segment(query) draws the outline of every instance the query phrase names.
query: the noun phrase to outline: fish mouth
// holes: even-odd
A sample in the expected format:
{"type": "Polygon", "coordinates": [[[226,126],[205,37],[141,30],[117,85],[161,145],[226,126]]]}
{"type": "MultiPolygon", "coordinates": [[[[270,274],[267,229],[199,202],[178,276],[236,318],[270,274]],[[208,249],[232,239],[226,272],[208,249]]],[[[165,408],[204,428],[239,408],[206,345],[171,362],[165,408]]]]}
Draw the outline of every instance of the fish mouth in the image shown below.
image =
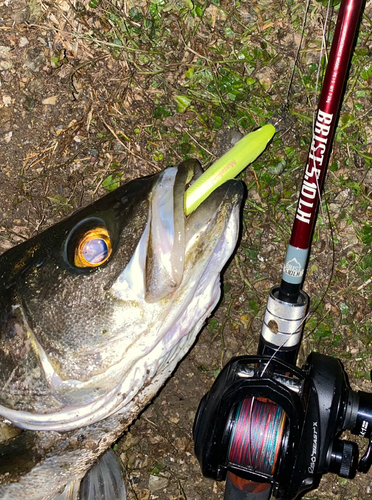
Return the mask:
{"type": "Polygon", "coordinates": [[[220,273],[235,248],[239,231],[240,206],[243,195],[242,184],[237,181],[229,181],[218,188],[191,214],[185,218],[183,200],[188,187],[202,172],[199,162],[189,159],[177,168],[172,167],[161,172],[151,191],[148,223],[129,263],[116,279],[108,292],[112,300],[119,304],[114,319],[117,331],[105,345],[101,345],[102,357],[113,360],[110,367],[86,380],[63,380],[53,369],[41,345],[37,345],[41,364],[52,390],[63,404],[59,411],[45,412],[33,412],[0,407],[0,414],[19,427],[32,430],[45,430],[66,431],[92,424],[115,413],[124,413],[134,416],[157,392],[182,358],[192,346],[198,333],[220,298],[220,273]],[[123,317],[129,326],[123,334],[123,317]]]}
{"type": "Polygon", "coordinates": [[[182,162],[177,168],[168,168],[161,175],[152,193],[151,208],[148,227],[149,234],[143,237],[147,240],[146,249],[143,253],[143,259],[141,264],[146,270],[145,290],[141,291],[144,295],[146,302],[151,303],[157,302],[177,290],[184,278],[185,268],[192,246],[196,244],[195,240],[207,233],[209,228],[215,224],[219,214],[225,221],[231,209],[241,202],[242,196],[242,184],[238,181],[229,181],[215,191],[193,212],[189,216],[185,217],[185,194],[189,186],[202,175],[203,171],[199,162],[194,159],[182,162]]]}

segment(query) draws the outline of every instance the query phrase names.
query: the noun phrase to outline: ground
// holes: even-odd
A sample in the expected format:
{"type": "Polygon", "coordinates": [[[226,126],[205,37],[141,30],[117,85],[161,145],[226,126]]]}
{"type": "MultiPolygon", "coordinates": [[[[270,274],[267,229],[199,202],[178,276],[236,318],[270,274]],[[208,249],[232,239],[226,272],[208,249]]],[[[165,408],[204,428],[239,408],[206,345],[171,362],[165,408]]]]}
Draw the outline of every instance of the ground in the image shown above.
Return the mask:
{"type": "MultiPolygon", "coordinates": [[[[223,485],[203,478],[193,452],[192,425],[199,400],[209,389],[219,371],[232,356],[255,352],[269,289],[278,283],[296,206],[297,193],[310,140],[314,95],[325,9],[321,3],[310,5],[305,34],[289,93],[289,83],[300,38],[305,6],[291,1],[267,0],[258,3],[242,1],[143,0],[139,2],[107,0],[76,1],[0,0],[0,252],[38,232],[121,183],[156,171],[190,157],[198,157],[205,168],[238,138],[275,117],[280,119],[279,132],[265,154],[241,176],[247,187],[240,244],[223,277],[223,299],[193,348],[161,393],[117,444],[116,450],[123,461],[130,499],[223,500],[223,485]],[[288,96],[288,112],[281,109],[288,96]]],[[[370,370],[372,366],[371,285],[372,278],[371,129],[371,2],[367,2],[331,161],[305,285],[312,302],[300,356],[301,363],[312,350],[341,357],[354,389],[370,391],[370,370]]],[[[372,499],[370,475],[359,475],[351,482],[332,475],[323,478],[319,489],[306,495],[305,499],[372,499]]],[[[338,7],[331,14],[327,32],[332,34],[338,7]]]]}

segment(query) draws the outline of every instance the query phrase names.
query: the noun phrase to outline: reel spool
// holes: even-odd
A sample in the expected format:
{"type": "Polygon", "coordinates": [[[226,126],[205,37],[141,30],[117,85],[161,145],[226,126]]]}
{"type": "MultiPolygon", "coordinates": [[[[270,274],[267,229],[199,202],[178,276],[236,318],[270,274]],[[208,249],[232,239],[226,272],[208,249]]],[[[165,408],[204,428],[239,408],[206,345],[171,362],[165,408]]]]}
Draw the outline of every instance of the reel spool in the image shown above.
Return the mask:
{"type": "Polygon", "coordinates": [[[272,484],[279,484],[276,477],[288,478],[294,466],[296,446],[300,439],[300,433],[303,426],[303,414],[302,403],[297,390],[292,390],[290,386],[296,387],[305,380],[302,372],[279,359],[274,359],[268,364],[269,357],[261,356],[246,356],[231,360],[221,372],[208,394],[201,400],[196,417],[193,430],[195,446],[195,453],[200,463],[204,475],[217,480],[224,480],[228,471],[243,479],[272,484]],[[289,381],[288,385],[279,383],[274,379],[282,376],[289,381]]]}
{"type": "Polygon", "coordinates": [[[260,471],[271,475],[274,473],[278,460],[283,438],[285,420],[286,416],[281,407],[267,400],[252,397],[241,401],[237,406],[230,438],[228,453],[228,461],[243,466],[247,466],[260,471]]]}
{"type": "Polygon", "coordinates": [[[222,371],[209,392],[200,402],[193,428],[196,455],[201,465],[203,474],[216,480],[224,480],[228,472],[243,479],[271,485],[272,493],[275,497],[287,500],[295,499],[304,492],[316,487],[324,473],[331,472],[346,478],[353,478],[357,470],[367,473],[372,463],[372,395],[365,392],[355,392],[351,390],[341,362],[328,356],[312,353],[301,371],[282,360],[263,356],[245,356],[231,360],[222,371]],[[348,429],[354,434],[369,438],[369,444],[366,452],[358,465],[358,446],[353,442],[340,439],[341,432],[348,429]]]}

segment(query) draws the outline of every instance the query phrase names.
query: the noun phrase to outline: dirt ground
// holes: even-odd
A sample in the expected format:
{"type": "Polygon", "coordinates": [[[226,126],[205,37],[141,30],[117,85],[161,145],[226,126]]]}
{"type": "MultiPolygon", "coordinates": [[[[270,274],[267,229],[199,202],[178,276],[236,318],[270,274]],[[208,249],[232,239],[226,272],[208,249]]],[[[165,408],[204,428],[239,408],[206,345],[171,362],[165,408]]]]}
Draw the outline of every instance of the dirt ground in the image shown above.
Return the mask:
{"type": "MultiPolygon", "coordinates": [[[[0,5],[0,253],[26,239],[106,192],[107,186],[152,173],[194,154],[207,163],[230,147],[239,134],[237,122],[230,123],[229,116],[235,110],[225,106],[221,128],[199,125],[196,108],[176,111],[177,96],[185,94],[185,73],[199,61],[218,57],[212,51],[229,21],[228,2],[209,3],[204,13],[208,22],[188,25],[194,36],[189,44],[183,40],[185,18],[178,18],[170,11],[167,27],[172,35],[168,46],[159,48],[168,58],[156,71],[148,62],[118,53],[103,36],[99,44],[92,34],[99,20],[96,11],[88,8],[88,2],[5,0],[0,5]]],[[[232,356],[255,352],[268,291],[279,282],[281,268],[290,232],[293,209],[302,171],[291,167],[289,148],[303,161],[310,136],[299,117],[310,113],[311,104],[301,90],[306,80],[297,77],[293,89],[294,111],[284,124],[271,166],[264,165],[261,170],[248,169],[243,178],[248,187],[248,200],[244,209],[242,240],[223,277],[224,296],[219,307],[202,332],[195,346],[157,397],[117,444],[117,450],[124,464],[129,500],[223,500],[224,485],[204,478],[193,452],[192,427],[198,403],[211,386],[218,372],[232,356]],[[268,194],[287,200],[288,210],[278,210],[268,201],[264,175],[276,175],[268,194]]],[[[363,130],[356,140],[363,146],[364,156],[349,148],[347,153],[356,167],[352,173],[344,161],[345,150],[336,145],[333,160],[339,167],[329,173],[330,185],[326,190],[333,230],[331,235],[327,221],[318,224],[306,288],[313,301],[313,314],[306,331],[301,360],[313,349],[342,357],[355,389],[369,390],[372,350],[370,261],[362,260],[368,253],[361,234],[371,219],[372,176],[366,159],[371,152],[370,95],[363,95],[359,101],[365,121],[363,130]]],[[[257,79],[270,100],[267,104],[267,116],[281,105],[285,95],[300,31],[291,16],[292,4],[266,0],[262,5],[234,2],[234,12],[246,25],[258,27],[245,35],[250,51],[261,46],[265,35],[271,48],[271,64],[258,64],[247,78],[257,79]],[[281,10],[280,18],[270,14],[281,10]]],[[[353,482],[330,475],[323,478],[319,489],[306,495],[304,499],[365,500],[372,498],[372,476],[358,474],[353,482]]],[[[127,19],[131,2],[103,2],[102,8],[112,5],[127,19]]],[[[144,16],[149,4],[164,6],[164,2],[138,2],[136,6],[144,16]]],[[[258,110],[250,126],[252,130],[263,122],[258,110]]],[[[304,57],[310,65],[313,55],[310,42],[304,57]]],[[[254,92],[245,96],[248,106],[254,106],[254,92]]],[[[104,34],[114,22],[99,25],[104,34]]],[[[137,48],[142,55],[149,49],[145,43],[137,48]]],[[[316,25],[319,14],[315,13],[309,22],[316,25]]],[[[364,48],[371,54],[371,44],[367,38],[364,48]]],[[[200,107],[209,96],[201,93],[200,107]]]]}

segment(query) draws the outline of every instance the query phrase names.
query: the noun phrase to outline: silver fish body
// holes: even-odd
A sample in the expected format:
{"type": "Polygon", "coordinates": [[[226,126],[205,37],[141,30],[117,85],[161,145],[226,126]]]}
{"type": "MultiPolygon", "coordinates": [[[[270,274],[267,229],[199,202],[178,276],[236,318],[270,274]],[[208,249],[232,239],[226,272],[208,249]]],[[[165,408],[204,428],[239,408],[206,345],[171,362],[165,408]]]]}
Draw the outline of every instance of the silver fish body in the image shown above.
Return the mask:
{"type": "Polygon", "coordinates": [[[242,191],[241,184],[233,180],[220,187],[191,215],[185,219],[183,199],[186,185],[198,171],[197,161],[190,160],[177,167],[171,167],[154,176],[130,182],[68,218],[0,256],[0,413],[5,427],[25,430],[0,441],[0,499],[52,499],[70,483],[83,477],[95,461],[119,436],[157,392],[192,345],[205,320],[217,304],[220,296],[220,273],[235,247],[238,235],[239,213],[242,191]]]}

